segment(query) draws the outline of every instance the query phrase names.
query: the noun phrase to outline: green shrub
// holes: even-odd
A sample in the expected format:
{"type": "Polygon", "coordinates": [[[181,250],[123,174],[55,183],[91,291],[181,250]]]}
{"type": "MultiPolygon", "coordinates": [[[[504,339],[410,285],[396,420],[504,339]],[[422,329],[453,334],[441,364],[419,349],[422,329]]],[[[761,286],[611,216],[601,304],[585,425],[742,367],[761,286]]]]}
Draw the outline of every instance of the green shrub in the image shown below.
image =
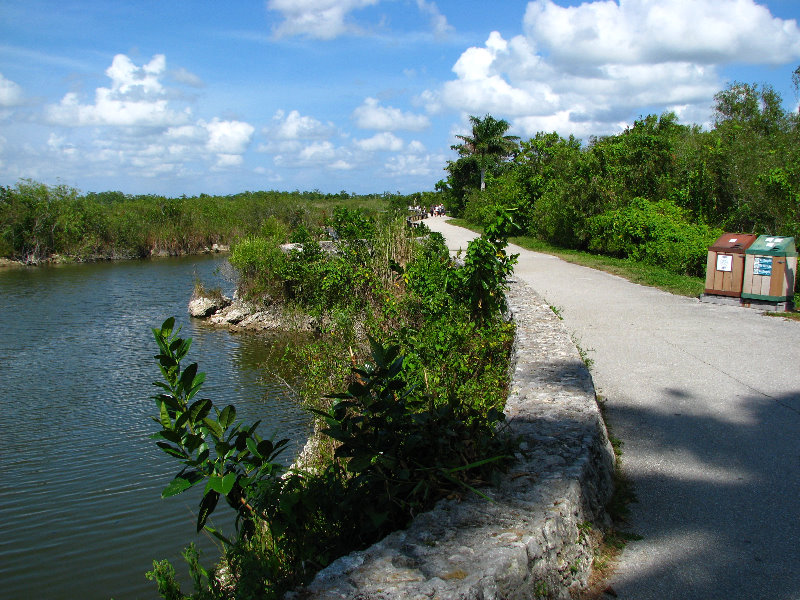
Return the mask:
{"type": "Polygon", "coordinates": [[[625,208],[606,212],[589,220],[590,242],[588,249],[613,256],[624,257],[662,267],[679,274],[702,276],[705,271],[707,249],[723,232],[701,223],[692,222],[688,213],[671,201],[652,202],[642,198],[636,198],[625,208]]]}
{"type": "Polygon", "coordinates": [[[288,471],[273,462],[286,440],[274,444],[258,437],[255,425],[234,424],[236,412],[232,405],[218,411],[210,400],[193,400],[205,380],[195,364],[180,369],[192,341],[178,338],[172,318],[153,331],[161,353],[156,358],[165,381],[156,383],[163,391],[155,396],[161,430],[154,436],[160,448],[184,466],[161,495],[172,496],[200,483],[206,483],[198,517],[198,531],[223,496],[237,513],[237,536],[231,540],[206,527],[225,544],[224,568],[203,569],[196,551],[190,547],[185,554],[196,592],[186,597],[175,579],[173,567],[166,561],[155,561],[148,578],[155,580],[163,598],[281,598],[286,591],[303,583],[337,557],[373,543],[456,490],[476,490],[473,486],[493,481],[514,454],[514,443],[500,426],[504,419],[501,411],[460,401],[453,395],[438,403],[420,386],[410,385],[399,346],[385,347],[370,338],[372,360],[355,369],[346,393],[330,397],[335,401],[329,410],[315,410],[326,426],[322,433],[338,443],[332,459],[313,472],[288,471]]]}
{"type": "Polygon", "coordinates": [[[333,227],[340,239],[345,240],[371,239],[375,232],[375,225],[373,219],[369,218],[363,209],[349,209],[343,206],[339,206],[334,209],[332,217],[328,220],[328,225],[333,227]]]}
{"type": "Polygon", "coordinates": [[[251,236],[242,239],[232,246],[229,262],[238,270],[242,279],[245,294],[253,296],[264,294],[282,296],[283,292],[282,285],[275,279],[285,268],[286,258],[274,238],[251,236]]]}
{"type": "Polygon", "coordinates": [[[509,230],[514,226],[508,211],[498,207],[494,222],[487,226],[481,236],[469,242],[464,260],[464,266],[456,272],[457,276],[453,290],[469,307],[474,318],[484,321],[494,318],[506,309],[505,291],[506,281],[513,271],[518,255],[507,255],[505,251],[509,230]]]}

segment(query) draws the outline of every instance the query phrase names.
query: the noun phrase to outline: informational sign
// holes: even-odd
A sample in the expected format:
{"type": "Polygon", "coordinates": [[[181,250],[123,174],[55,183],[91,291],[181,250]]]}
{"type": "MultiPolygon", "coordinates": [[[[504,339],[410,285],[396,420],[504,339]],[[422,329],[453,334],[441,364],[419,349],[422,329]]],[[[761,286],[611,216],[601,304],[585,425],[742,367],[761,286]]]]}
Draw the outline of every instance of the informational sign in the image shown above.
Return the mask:
{"type": "Polygon", "coordinates": [[[756,256],[754,258],[754,275],[759,276],[768,276],[768,277],[772,275],[772,257],[756,256]]]}
{"type": "Polygon", "coordinates": [[[718,254],[717,257],[716,271],[731,272],[732,270],[732,255],[726,255],[718,254]]]}

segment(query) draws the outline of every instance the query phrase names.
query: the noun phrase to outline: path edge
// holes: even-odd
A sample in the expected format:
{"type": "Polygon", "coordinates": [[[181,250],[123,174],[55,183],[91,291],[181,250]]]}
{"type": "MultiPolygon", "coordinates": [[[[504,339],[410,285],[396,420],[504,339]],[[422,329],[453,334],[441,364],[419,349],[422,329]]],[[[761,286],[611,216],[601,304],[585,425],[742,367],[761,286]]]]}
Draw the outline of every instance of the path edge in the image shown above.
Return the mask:
{"type": "Polygon", "coordinates": [[[588,586],[598,536],[594,533],[610,524],[605,508],[613,492],[614,455],[597,401],[592,378],[568,332],[554,311],[526,284],[512,280],[507,291],[508,308],[517,327],[510,368],[510,391],[505,413],[513,432],[522,439],[521,454],[500,486],[483,490],[494,502],[472,495],[462,500],[443,500],[430,511],[416,517],[407,529],[393,533],[367,549],[339,558],[319,573],[309,585],[285,596],[292,599],[388,600],[393,599],[451,598],[484,600],[549,598],[568,600],[588,586]]]}

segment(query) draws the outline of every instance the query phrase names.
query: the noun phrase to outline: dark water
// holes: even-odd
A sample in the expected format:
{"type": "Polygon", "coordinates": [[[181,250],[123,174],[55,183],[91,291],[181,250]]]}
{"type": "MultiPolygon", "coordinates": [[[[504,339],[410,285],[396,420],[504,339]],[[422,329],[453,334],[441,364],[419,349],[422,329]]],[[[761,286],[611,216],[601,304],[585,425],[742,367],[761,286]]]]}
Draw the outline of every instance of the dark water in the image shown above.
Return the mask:
{"type": "MultiPolygon", "coordinates": [[[[174,314],[183,327],[182,336],[195,339],[188,358],[208,374],[203,394],[220,406],[236,404],[240,419],[251,422],[262,418],[261,436],[278,435],[294,439],[287,463],[306,439],[308,418],[285,387],[265,377],[261,365],[268,353],[269,338],[231,334],[188,319],[186,308],[195,275],[210,285],[232,286],[219,275],[228,264],[219,257],[189,258],[0,270],[0,596],[7,599],[157,598],[155,585],[144,578],[154,559],[170,558],[180,574],[187,572],[179,553],[192,540],[202,545],[206,564],[219,554],[208,538],[194,533],[197,495],[160,499],[161,490],[179,470],[179,463],[156,448],[148,436],[155,431],[152,381],[160,377],[153,356],[156,352],[150,329],[174,314]]],[[[222,527],[229,532],[232,525],[223,519],[222,527]]],[[[221,503],[218,513],[230,510],[221,503]]]]}

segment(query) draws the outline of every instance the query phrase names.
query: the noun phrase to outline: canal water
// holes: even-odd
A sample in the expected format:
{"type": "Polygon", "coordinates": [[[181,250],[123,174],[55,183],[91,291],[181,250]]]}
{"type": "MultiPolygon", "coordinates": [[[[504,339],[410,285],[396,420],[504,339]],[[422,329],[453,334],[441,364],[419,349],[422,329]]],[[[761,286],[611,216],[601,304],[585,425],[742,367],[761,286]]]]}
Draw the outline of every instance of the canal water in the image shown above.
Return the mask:
{"type": "MultiPolygon", "coordinates": [[[[211,256],[0,270],[0,568],[1,596],[6,599],[109,599],[158,598],[154,583],[144,579],[154,559],[170,558],[184,582],[188,579],[180,551],[193,540],[203,551],[203,564],[210,564],[220,552],[205,534],[194,534],[198,494],[160,499],[161,490],[179,470],[179,463],[159,450],[149,436],[159,428],[149,417],[155,413],[152,382],[161,376],[153,357],[157,352],[150,329],[174,314],[184,336],[194,339],[186,364],[196,361],[207,376],[202,395],[219,405],[236,404],[239,419],[251,422],[261,418],[260,434],[291,438],[292,444],[284,459],[288,464],[307,438],[309,418],[280,379],[265,376],[271,338],[216,330],[187,316],[187,305],[195,278],[230,291],[233,284],[223,276],[230,268],[224,258],[211,256]]],[[[220,502],[216,524],[230,533],[233,522],[222,517],[230,509],[220,502]]]]}

